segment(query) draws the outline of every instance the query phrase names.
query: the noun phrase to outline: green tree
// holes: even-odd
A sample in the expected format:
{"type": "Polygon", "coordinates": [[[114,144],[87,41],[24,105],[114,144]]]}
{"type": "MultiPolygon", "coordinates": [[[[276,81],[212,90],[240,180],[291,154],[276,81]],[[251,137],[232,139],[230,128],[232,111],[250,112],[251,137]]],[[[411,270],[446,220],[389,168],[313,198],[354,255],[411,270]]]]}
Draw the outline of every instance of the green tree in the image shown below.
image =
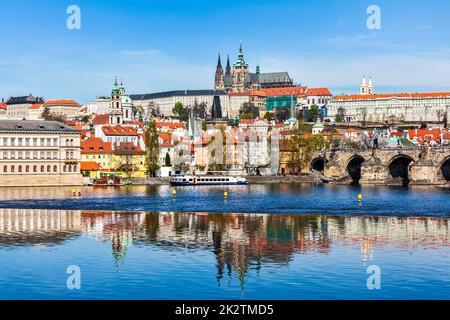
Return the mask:
{"type": "Polygon", "coordinates": [[[319,106],[315,104],[311,106],[310,114],[309,117],[311,122],[316,122],[319,116],[319,106]]]}
{"type": "Polygon", "coordinates": [[[187,121],[189,117],[187,108],[185,108],[181,102],[177,102],[172,110],[173,115],[179,119],[181,121],[187,121]]]}
{"type": "Polygon", "coordinates": [[[199,104],[196,99],[195,101],[193,111],[194,116],[199,118],[202,119],[206,119],[207,117],[207,105],[204,101],[199,104]]]}
{"type": "Polygon", "coordinates": [[[299,128],[292,133],[291,140],[293,148],[293,156],[292,158],[293,164],[296,168],[296,170],[300,173],[306,168],[307,168],[312,159],[314,152],[330,148],[332,144],[321,135],[313,135],[305,132],[299,128]]]}
{"type": "Polygon", "coordinates": [[[249,102],[244,102],[246,103],[243,103],[239,111],[239,115],[240,119],[253,119],[258,118],[259,114],[259,109],[253,104],[249,102]]]}
{"type": "Polygon", "coordinates": [[[335,122],[340,123],[344,122],[345,118],[345,110],[343,108],[339,108],[335,118],[335,122]]]}
{"type": "Polygon", "coordinates": [[[264,119],[268,120],[272,120],[273,118],[272,114],[270,112],[266,112],[264,116],[264,119]]]}
{"type": "Polygon", "coordinates": [[[146,170],[147,176],[151,177],[155,177],[157,170],[160,168],[159,163],[159,145],[158,138],[159,138],[156,127],[156,124],[153,120],[146,129],[144,133],[146,149],[146,170]]]}
{"type": "Polygon", "coordinates": [[[52,121],[63,122],[65,121],[65,117],[59,114],[54,115],[56,114],[51,113],[48,107],[45,107],[41,115],[42,118],[47,121],[52,121]]]}
{"type": "Polygon", "coordinates": [[[167,167],[171,167],[171,161],[170,154],[168,153],[166,153],[165,160],[165,166],[167,167]]]}
{"type": "Polygon", "coordinates": [[[288,109],[285,109],[277,108],[275,112],[275,118],[277,121],[278,122],[282,123],[289,119],[290,113],[288,109]]]}

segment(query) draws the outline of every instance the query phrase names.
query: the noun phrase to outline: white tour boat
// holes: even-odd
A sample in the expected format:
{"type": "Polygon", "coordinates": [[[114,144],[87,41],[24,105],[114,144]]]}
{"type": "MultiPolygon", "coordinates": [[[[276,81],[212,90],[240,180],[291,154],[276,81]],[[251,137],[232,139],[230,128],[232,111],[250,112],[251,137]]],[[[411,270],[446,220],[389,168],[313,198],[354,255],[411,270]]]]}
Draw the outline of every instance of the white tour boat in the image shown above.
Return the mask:
{"type": "Polygon", "coordinates": [[[215,175],[176,175],[171,177],[170,182],[171,186],[190,186],[213,185],[244,185],[248,184],[247,179],[242,177],[227,176],[215,175]]]}

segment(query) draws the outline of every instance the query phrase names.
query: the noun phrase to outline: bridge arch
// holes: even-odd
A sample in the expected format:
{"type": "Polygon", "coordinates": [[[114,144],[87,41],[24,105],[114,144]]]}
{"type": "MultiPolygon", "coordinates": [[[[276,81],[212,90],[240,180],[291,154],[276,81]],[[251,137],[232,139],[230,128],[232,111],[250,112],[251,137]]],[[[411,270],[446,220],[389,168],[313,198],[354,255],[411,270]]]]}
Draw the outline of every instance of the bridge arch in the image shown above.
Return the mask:
{"type": "Polygon", "coordinates": [[[310,169],[311,171],[315,171],[322,172],[323,173],[325,168],[326,160],[324,157],[317,157],[311,161],[310,169]]]}
{"type": "Polygon", "coordinates": [[[446,181],[450,182],[450,156],[446,157],[441,163],[439,167],[439,170],[442,176],[446,181]]]}
{"type": "Polygon", "coordinates": [[[393,178],[402,178],[404,187],[408,185],[410,181],[409,172],[409,168],[411,164],[411,163],[415,162],[413,158],[407,155],[403,154],[400,154],[391,159],[388,166],[389,172],[393,178]]]}
{"type": "Polygon", "coordinates": [[[354,183],[358,183],[361,178],[361,168],[362,164],[367,160],[365,158],[359,155],[353,155],[349,160],[346,168],[354,183]]]}

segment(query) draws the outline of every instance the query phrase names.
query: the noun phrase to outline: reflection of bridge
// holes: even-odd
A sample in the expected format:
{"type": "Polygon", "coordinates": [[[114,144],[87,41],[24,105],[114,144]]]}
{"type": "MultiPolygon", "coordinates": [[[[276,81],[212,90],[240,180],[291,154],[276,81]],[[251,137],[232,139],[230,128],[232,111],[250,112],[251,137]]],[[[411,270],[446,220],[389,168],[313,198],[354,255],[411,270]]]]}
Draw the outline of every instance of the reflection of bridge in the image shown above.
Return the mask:
{"type": "Polygon", "coordinates": [[[422,185],[442,185],[450,182],[450,147],[425,147],[421,149],[417,148],[400,148],[378,149],[373,150],[365,149],[360,150],[356,149],[344,149],[326,153],[322,152],[318,152],[314,155],[309,169],[322,172],[326,177],[338,182],[359,182],[363,184],[397,184],[408,183],[422,185]]]}

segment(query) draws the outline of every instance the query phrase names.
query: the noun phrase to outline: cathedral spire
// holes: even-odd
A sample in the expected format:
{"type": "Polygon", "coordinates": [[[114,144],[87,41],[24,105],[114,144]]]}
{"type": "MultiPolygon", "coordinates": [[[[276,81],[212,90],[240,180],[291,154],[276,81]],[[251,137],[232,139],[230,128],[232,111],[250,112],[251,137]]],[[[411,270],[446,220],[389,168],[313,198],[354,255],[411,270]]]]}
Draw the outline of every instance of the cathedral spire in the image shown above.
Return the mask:
{"type": "Polygon", "coordinates": [[[226,71],[225,75],[227,76],[231,76],[231,67],[229,55],[227,55],[227,62],[226,71]]]}
{"type": "Polygon", "coordinates": [[[248,66],[245,62],[243,51],[242,40],[240,43],[240,47],[238,57],[238,59],[235,65],[233,66],[238,67],[246,67],[248,66]]]}
{"type": "Polygon", "coordinates": [[[224,88],[224,74],[222,66],[221,61],[220,53],[219,52],[218,60],[215,77],[214,88],[216,90],[223,90],[224,88]]]}

